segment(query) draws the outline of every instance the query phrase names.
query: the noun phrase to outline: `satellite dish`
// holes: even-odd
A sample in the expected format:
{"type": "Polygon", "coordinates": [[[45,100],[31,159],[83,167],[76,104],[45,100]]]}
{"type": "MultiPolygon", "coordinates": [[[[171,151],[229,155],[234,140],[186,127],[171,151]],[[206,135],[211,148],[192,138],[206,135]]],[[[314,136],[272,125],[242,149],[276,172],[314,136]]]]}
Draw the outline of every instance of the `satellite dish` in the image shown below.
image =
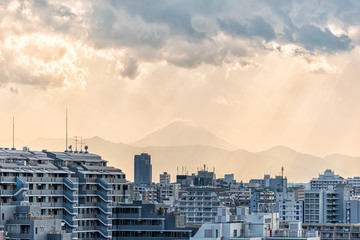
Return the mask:
{"type": "Polygon", "coordinates": [[[68,149],[69,147],[70,151],[72,149],[72,145],[69,145],[68,149]]]}
{"type": "Polygon", "coordinates": [[[87,145],[83,148],[87,151],[88,150],[88,146],[87,145]]]}

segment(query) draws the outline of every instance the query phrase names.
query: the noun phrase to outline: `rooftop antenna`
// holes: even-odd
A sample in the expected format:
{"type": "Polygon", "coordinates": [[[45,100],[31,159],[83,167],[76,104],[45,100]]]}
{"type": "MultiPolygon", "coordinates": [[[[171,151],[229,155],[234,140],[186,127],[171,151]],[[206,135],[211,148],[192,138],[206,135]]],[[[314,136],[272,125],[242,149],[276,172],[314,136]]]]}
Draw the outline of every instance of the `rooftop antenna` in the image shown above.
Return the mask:
{"type": "Polygon", "coordinates": [[[282,189],[284,193],[284,169],[283,165],[281,169],[282,173],[282,180],[281,178],[282,182],[282,189]]]}
{"type": "Polygon", "coordinates": [[[13,117],[13,127],[12,131],[13,129],[12,134],[12,150],[16,149],[15,148],[14,142],[15,128],[14,119],[14,115],[13,117]]]}
{"type": "Polygon", "coordinates": [[[83,150],[83,144],[85,144],[85,140],[84,142],[81,135],[80,145],[81,147],[81,153],[83,150]]]}
{"type": "Polygon", "coordinates": [[[68,110],[66,107],[66,145],[65,150],[67,153],[68,143],[68,110]]]}
{"type": "Polygon", "coordinates": [[[78,136],[74,136],[75,146],[75,152],[77,152],[77,147],[79,140],[78,141],[78,136]]]}

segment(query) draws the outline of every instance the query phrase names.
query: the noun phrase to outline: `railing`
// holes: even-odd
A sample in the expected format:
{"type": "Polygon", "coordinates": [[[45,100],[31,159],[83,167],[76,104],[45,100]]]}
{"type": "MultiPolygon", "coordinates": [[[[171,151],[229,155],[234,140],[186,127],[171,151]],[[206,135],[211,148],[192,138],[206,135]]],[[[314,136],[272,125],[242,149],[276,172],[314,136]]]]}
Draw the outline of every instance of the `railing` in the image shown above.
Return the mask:
{"type": "Polygon", "coordinates": [[[108,206],[107,204],[100,202],[99,201],[96,205],[103,213],[107,214],[111,214],[113,212],[109,211],[108,206]]]}
{"type": "Polygon", "coordinates": [[[100,189],[100,191],[97,191],[96,194],[105,202],[112,202],[112,197],[107,195],[108,194],[103,193],[100,189]]]}
{"type": "Polygon", "coordinates": [[[13,196],[14,194],[14,190],[0,190],[0,196],[13,196]]]}
{"type": "Polygon", "coordinates": [[[101,187],[105,190],[107,191],[111,191],[112,190],[112,186],[111,188],[108,183],[103,179],[102,178],[98,178],[96,181],[99,185],[101,187]]]}
{"type": "Polygon", "coordinates": [[[107,217],[101,214],[97,214],[96,217],[102,224],[106,226],[110,226],[112,225],[112,221],[108,219],[107,218],[107,217]]]}
{"type": "Polygon", "coordinates": [[[72,191],[73,191],[77,190],[77,186],[75,186],[75,185],[71,179],[69,178],[64,178],[63,183],[64,181],[65,186],[71,190],[72,191]]]}
{"type": "Polygon", "coordinates": [[[111,236],[110,232],[107,227],[101,226],[97,226],[96,228],[103,237],[106,238],[110,239],[112,238],[112,234],[111,236]]]}
{"type": "Polygon", "coordinates": [[[64,191],[60,190],[28,190],[27,193],[27,195],[33,195],[38,196],[43,195],[43,196],[47,195],[56,196],[62,196],[64,195],[64,191]]]}
{"type": "Polygon", "coordinates": [[[72,228],[77,228],[78,226],[77,221],[74,221],[73,217],[69,216],[64,216],[63,218],[66,224],[67,224],[72,228]]]}
{"type": "Polygon", "coordinates": [[[63,179],[65,178],[55,177],[22,177],[22,178],[25,182],[32,183],[54,183],[63,184],[63,179]]]}
{"type": "Polygon", "coordinates": [[[96,214],[78,214],[77,219],[85,219],[92,218],[96,218],[96,214]]]}
{"type": "Polygon", "coordinates": [[[93,230],[97,230],[96,227],[97,226],[78,226],[76,230],[77,231],[82,231],[93,230]]]}
{"type": "Polygon", "coordinates": [[[63,207],[64,205],[64,203],[62,202],[41,202],[40,205],[42,207],[63,207]]]}
{"type": "Polygon", "coordinates": [[[51,220],[55,218],[52,216],[25,216],[23,217],[17,217],[9,218],[12,220],[51,220]]]}
{"type": "Polygon", "coordinates": [[[95,206],[98,204],[95,202],[87,202],[86,201],[85,206],[95,206]]]}
{"type": "Polygon", "coordinates": [[[16,183],[16,177],[0,177],[0,182],[3,183],[16,183]]]}
{"type": "Polygon", "coordinates": [[[126,182],[125,178],[108,178],[107,177],[106,182],[112,184],[114,183],[119,184],[126,184],[126,182]]]}
{"type": "Polygon", "coordinates": [[[78,201],[74,195],[73,196],[73,192],[69,193],[68,191],[64,191],[63,194],[64,197],[69,201],[73,203],[79,202],[78,201]]]}
{"type": "Polygon", "coordinates": [[[294,238],[299,237],[318,237],[318,231],[313,231],[295,230],[289,230],[285,229],[283,230],[277,230],[274,232],[274,236],[277,237],[290,237],[294,238]]]}
{"type": "Polygon", "coordinates": [[[74,208],[72,204],[70,203],[65,203],[64,206],[65,211],[66,211],[71,215],[77,215],[77,213],[76,213],[74,208]]]}
{"type": "Polygon", "coordinates": [[[14,196],[17,197],[21,192],[29,189],[28,186],[28,184],[23,181],[19,176],[18,178],[17,176],[16,181],[17,186],[14,192],[14,196]]]}

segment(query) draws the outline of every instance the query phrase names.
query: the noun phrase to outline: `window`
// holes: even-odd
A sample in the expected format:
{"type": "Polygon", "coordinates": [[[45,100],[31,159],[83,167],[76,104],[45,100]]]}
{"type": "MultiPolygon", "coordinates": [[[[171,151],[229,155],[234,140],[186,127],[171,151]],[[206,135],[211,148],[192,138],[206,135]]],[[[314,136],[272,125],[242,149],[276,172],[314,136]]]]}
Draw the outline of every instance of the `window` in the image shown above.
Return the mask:
{"type": "Polygon", "coordinates": [[[212,238],[212,229],[204,229],[204,237],[207,238],[212,238]]]}
{"type": "Polygon", "coordinates": [[[236,228],[233,232],[233,237],[237,237],[237,231],[236,228]]]}
{"type": "Polygon", "coordinates": [[[20,234],[28,234],[30,229],[30,226],[28,225],[21,225],[20,228],[20,234]]]}

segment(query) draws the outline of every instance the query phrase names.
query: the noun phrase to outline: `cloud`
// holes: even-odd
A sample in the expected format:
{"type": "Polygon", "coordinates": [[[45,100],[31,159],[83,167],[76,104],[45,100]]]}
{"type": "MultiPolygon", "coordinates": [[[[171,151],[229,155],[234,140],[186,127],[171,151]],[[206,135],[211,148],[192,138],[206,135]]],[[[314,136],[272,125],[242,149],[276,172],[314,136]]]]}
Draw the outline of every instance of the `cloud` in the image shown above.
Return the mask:
{"type": "Polygon", "coordinates": [[[114,75],[119,74],[122,78],[135,79],[139,77],[143,64],[160,62],[175,65],[182,68],[196,68],[202,65],[210,65],[220,68],[227,66],[234,66],[240,62],[256,62],[252,59],[257,56],[264,56],[272,52],[284,53],[284,45],[293,45],[297,55],[306,58],[319,55],[327,56],[352,50],[359,42],[355,34],[350,30],[357,28],[360,10],[360,5],[356,0],[341,4],[336,1],[328,1],[324,3],[309,1],[271,1],[259,0],[250,2],[227,0],[221,2],[208,0],[192,1],[162,0],[154,2],[150,5],[145,0],[127,1],[74,1],[36,0],[20,1],[15,0],[0,4],[0,54],[2,66],[0,70],[0,84],[11,82],[40,86],[44,88],[68,86],[85,86],[88,75],[87,65],[88,51],[95,52],[107,51],[113,53],[112,57],[101,60],[110,61],[114,75]],[[24,45],[19,44],[8,47],[5,43],[10,38],[25,41],[24,45]],[[119,58],[117,52],[127,52],[119,58]],[[31,40],[31,36],[43,36],[31,40]],[[41,42],[42,46],[35,42],[41,42]]]}
{"type": "Polygon", "coordinates": [[[133,58],[128,58],[125,63],[118,66],[118,70],[120,75],[125,78],[129,78],[129,79],[133,80],[140,74],[139,65],[137,60],[133,58]]]}
{"type": "Polygon", "coordinates": [[[308,50],[312,51],[317,50],[321,52],[333,53],[350,50],[354,47],[351,45],[351,40],[348,36],[343,34],[339,36],[335,36],[327,27],[323,31],[319,28],[312,25],[305,25],[300,28],[295,34],[295,42],[297,42],[304,46],[308,50]]]}
{"type": "Polygon", "coordinates": [[[0,42],[0,84],[13,82],[14,83],[38,86],[43,88],[54,87],[59,87],[64,85],[73,86],[71,85],[84,86],[87,75],[87,68],[80,63],[79,58],[79,46],[75,43],[73,44],[58,38],[34,34],[21,37],[11,36],[0,42]]]}
{"type": "Polygon", "coordinates": [[[244,37],[252,39],[254,37],[259,37],[267,41],[273,40],[275,37],[275,33],[272,27],[269,23],[265,22],[263,18],[259,16],[255,17],[255,18],[248,20],[243,24],[237,22],[231,19],[224,20],[218,19],[217,20],[218,23],[223,31],[228,34],[235,37],[244,37]]]}
{"type": "Polygon", "coordinates": [[[13,94],[18,94],[19,93],[18,89],[11,87],[9,87],[10,92],[15,93],[13,94]]]}
{"type": "Polygon", "coordinates": [[[220,96],[215,99],[215,103],[222,105],[229,106],[231,106],[233,103],[229,100],[223,96],[220,96]]]}

